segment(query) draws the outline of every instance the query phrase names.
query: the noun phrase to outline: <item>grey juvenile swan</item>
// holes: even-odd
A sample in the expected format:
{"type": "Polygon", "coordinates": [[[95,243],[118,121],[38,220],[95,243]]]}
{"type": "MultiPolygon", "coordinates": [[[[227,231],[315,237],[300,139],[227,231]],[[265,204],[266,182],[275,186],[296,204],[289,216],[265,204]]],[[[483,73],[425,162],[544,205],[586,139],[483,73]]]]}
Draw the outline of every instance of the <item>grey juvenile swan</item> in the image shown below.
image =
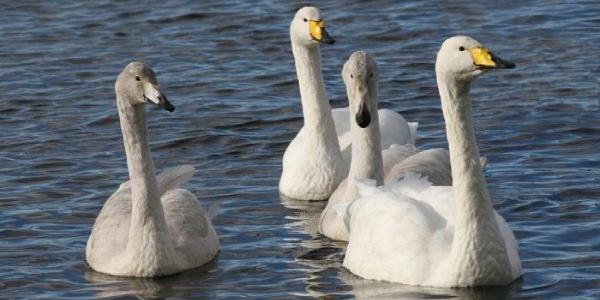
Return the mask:
{"type": "Polygon", "coordinates": [[[86,248],[86,258],[91,268],[99,272],[120,276],[147,277],[163,276],[177,273],[203,265],[215,257],[219,248],[218,236],[212,225],[210,218],[192,193],[180,187],[192,177],[195,169],[189,165],[182,165],[168,170],[156,176],[149,149],[145,107],[147,103],[155,104],[169,111],[175,109],[160,90],[155,74],[149,66],[139,62],[132,62],[125,67],[118,77],[115,86],[120,122],[123,135],[130,181],[121,184],[117,191],[107,200],[96,220],[86,248]]]}

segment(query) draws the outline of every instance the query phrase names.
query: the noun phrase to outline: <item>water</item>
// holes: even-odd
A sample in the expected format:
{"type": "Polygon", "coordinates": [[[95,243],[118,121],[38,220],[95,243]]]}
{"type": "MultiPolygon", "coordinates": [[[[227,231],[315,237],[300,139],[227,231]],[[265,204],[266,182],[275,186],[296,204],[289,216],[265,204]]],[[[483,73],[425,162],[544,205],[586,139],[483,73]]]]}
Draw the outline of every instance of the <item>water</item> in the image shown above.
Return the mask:
{"type": "Polygon", "coordinates": [[[600,298],[600,162],[599,85],[600,5],[595,1],[503,1],[496,4],[470,0],[450,3],[381,1],[366,3],[359,1],[320,2],[330,33],[338,43],[322,46],[324,76],[333,108],[347,105],[340,74],[341,66],[352,51],[366,49],[374,55],[380,67],[380,106],[400,111],[408,120],[419,120],[419,145],[423,148],[446,146],[443,123],[433,70],[435,55],[442,40],[456,33],[470,34],[502,57],[516,62],[517,69],[491,72],[473,84],[474,116],[480,149],[490,162],[486,174],[495,209],[509,222],[519,240],[525,275],[509,287],[473,289],[430,289],[358,279],[340,266],[345,246],[315,235],[315,221],[325,204],[280,200],[277,189],[282,153],[303,122],[288,32],[289,21],[300,4],[263,1],[183,1],[160,5],[129,1],[124,2],[64,3],[21,0],[3,3],[0,15],[0,141],[0,292],[3,298],[81,298],[121,296],[189,298],[376,298],[443,298],[456,297],[490,299],[571,297],[600,298]],[[128,177],[114,97],[113,82],[124,65],[133,59],[146,61],[157,70],[159,82],[177,109],[174,113],[149,108],[152,153],[158,170],[183,163],[193,163],[199,171],[188,186],[206,206],[219,202],[223,210],[214,223],[221,238],[221,253],[212,264],[176,276],[153,280],[115,278],[93,272],[84,261],[84,247],[93,223],[106,198],[128,177]]]}

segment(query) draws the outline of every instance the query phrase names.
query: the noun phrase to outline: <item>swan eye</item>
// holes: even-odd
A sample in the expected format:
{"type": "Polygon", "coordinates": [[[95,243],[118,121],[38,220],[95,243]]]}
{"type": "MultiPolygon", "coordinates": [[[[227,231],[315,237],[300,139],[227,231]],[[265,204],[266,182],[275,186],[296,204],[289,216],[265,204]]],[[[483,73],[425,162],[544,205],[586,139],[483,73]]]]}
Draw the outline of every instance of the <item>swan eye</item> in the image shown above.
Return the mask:
{"type": "Polygon", "coordinates": [[[464,51],[465,49],[462,45],[460,48],[459,46],[459,51],[464,51]]]}
{"type": "Polygon", "coordinates": [[[352,73],[350,76],[352,78],[354,78],[352,73]]]}
{"type": "Polygon", "coordinates": [[[308,21],[307,18],[304,18],[303,21],[306,22],[308,21]]]}
{"type": "Polygon", "coordinates": [[[139,76],[135,76],[136,81],[141,81],[141,80],[139,76]]]}
{"type": "Polygon", "coordinates": [[[374,75],[374,73],[371,72],[370,75],[371,79],[374,75]]]}

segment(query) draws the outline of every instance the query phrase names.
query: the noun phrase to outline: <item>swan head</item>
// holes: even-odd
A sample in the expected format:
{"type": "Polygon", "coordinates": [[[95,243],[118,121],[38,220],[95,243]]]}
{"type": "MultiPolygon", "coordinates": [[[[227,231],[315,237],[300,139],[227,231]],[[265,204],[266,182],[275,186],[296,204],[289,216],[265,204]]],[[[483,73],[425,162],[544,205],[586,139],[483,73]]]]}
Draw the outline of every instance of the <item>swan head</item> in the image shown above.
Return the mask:
{"type": "Polygon", "coordinates": [[[290,33],[291,39],[295,42],[308,47],[315,46],[321,43],[333,44],[336,41],[331,37],[329,35],[325,29],[325,22],[320,10],[315,7],[304,7],[298,10],[290,25],[290,33]]]}
{"type": "Polygon", "coordinates": [[[343,66],[342,75],[347,91],[349,103],[349,110],[358,126],[365,129],[370,124],[374,114],[377,114],[378,105],[377,100],[378,78],[378,67],[371,55],[364,51],[358,51],[353,53],[343,66]]]}
{"type": "Polygon", "coordinates": [[[514,68],[515,64],[511,62],[504,60],[497,56],[474,39],[466,36],[455,36],[445,40],[442,45],[438,53],[436,63],[436,73],[443,76],[447,76],[465,81],[470,81],[489,70],[499,68],[514,68]]]}
{"type": "Polygon", "coordinates": [[[175,110],[175,107],[170,103],[165,95],[160,89],[154,71],[147,65],[141,62],[130,62],[119,75],[115,84],[115,90],[120,99],[130,105],[140,105],[148,103],[155,104],[162,108],[171,112],[175,110]]]}

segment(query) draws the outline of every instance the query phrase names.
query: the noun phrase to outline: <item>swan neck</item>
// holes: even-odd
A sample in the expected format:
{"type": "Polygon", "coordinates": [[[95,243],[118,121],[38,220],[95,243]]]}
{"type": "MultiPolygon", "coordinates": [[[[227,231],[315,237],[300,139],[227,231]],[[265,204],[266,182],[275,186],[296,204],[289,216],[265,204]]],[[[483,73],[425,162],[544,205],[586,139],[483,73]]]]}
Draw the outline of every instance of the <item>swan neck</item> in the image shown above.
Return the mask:
{"type": "Polygon", "coordinates": [[[292,45],[302,105],[304,122],[304,128],[311,130],[318,130],[322,128],[333,130],[335,136],[334,124],[331,109],[325,89],[321,68],[320,48],[316,45],[312,46],[297,45],[292,38],[292,45]]]}
{"type": "Polygon", "coordinates": [[[354,114],[350,113],[350,119],[352,139],[352,146],[351,164],[349,174],[350,179],[371,179],[376,180],[378,186],[383,184],[383,161],[381,147],[381,139],[378,118],[377,108],[371,109],[371,123],[366,128],[362,128],[356,123],[354,114]]]}
{"type": "Polygon", "coordinates": [[[123,101],[118,100],[119,114],[120,122],[123,136],[131,187],[131,197],[132,203],[130,228],[129,232],[128,249],[132,246],[136,248],[143,247],[146,243],[140,240],[153,240],[158,241],[162,238],[156,235],[166,232],[166,224],[161,203],[153,162],[150,155],[150,151],[148,143],[148,134],[146,120],[146,114],[144,105],[129,105],[123,101]]]}
{"type": "Polygon", "coordinates": [[[508,260],[503,239],[496,221],[494,211],[486,185],[485,178],[481,169],[479,154],[474,132],[469,94],[470,82],[466,81],[459,81],[453,78],[443,78],[438,75],[438,83],[448,140],[453,181],[452,187],[453,191],[455,220],[453,246],[450,254],[455,264],[455,270],[460,273],[470,269],[472,265],[492,261],[499,263],[493,265],[501,269],[506,265],[508,260]]]}

